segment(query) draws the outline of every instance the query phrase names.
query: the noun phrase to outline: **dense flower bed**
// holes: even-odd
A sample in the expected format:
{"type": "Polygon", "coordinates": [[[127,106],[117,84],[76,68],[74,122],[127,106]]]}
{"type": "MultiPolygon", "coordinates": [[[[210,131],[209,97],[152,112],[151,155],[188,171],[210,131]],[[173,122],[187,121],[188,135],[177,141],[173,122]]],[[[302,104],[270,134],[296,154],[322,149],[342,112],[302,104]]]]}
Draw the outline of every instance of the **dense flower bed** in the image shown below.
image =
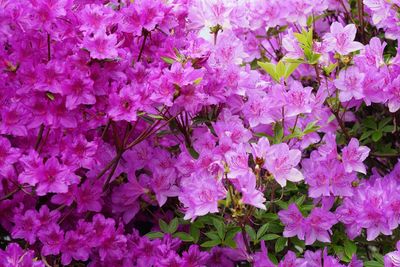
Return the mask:
{"type": "Polygon", "coordinates": [[[400,214],[400,166],[397,162],[400,151],[400,55],[397,51],[400,37],[400,0],[41,0],[0,0],[0,266],[144,266],[221,266],[292,267],[344,266],[355,267],[400,266],[400,214]]]}

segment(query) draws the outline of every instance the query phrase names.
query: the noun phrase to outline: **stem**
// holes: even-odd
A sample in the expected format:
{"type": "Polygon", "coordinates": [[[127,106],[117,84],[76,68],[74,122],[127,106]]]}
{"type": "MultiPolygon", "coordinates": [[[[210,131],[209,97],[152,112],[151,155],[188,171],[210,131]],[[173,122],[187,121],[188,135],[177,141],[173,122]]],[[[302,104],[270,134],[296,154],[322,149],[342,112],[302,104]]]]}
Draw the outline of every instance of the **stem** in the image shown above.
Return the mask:
{"type": "Polygon", "coordinates": [[[292,129],[292,134],[293,134],[297,125],[298,120],[299,116],[300,115],[297,115],[295,121],[294,125],[292,129]]]}
{"type": "Polygon", "coordinates": [[[140,50],[137,60],[138,63],[141,59],[142,55],[145,45],[148,35],[149,34],[147,30],[143,29],[143,37],[144,37],[140,50]]]}
{"type": "Polygon", "coordinates": [[[111,119],[110,121],[109,119],[102,133],[101,138],[101,139],[105,139],[104,138],[108,130],[111,123],[111,119]]]}
{"type": "Polygon", "coordinates": [[[350,140],[351,138],[351,137],[348,132],[346,127],[345,126],[343,121],[337,112],[335,111],[330,107],[331,111],[335,117],[338,122],[340,127],[344,134],[347,140],[350,140]]]}
{"type": "Polygon", "coordinates": [[[37,150],[38,150],[40,142],[41,142],[43,136],[44,126],[45,128],[44,124],[41,124],[40,127],[36,142],[34,147],[36,151],[37,150]]]}
{"type": "Polygon", "coordinates": [[[48,61],[52,60],[51,59],[51,39],[50,34],[47,34],[47,51],[48,61]]]}
{"type": "Polygon", "coordinates": [[[363,1],[361,0],[357,0],[357,4],[358,18],[360,23],[361,31],[361,38],[363,43],[365,42],[365,38],[364,19],[364,10],[363,1]]]}
{"type": "Polygon", "coordinates": [[[359,30],[359,27],[355,22],[352,17],[350,12],[349,12],[344,4],[343,0],[340,0],[340,2],[346,14],[355,26],[356,26],[357,30],[359,30]]]}
{"type": "Polygon", "coordinates": [[[314,67],[316,75],[317,80],[319,85],[321,84],[321,80],[320,75],[318,64],[315,64],[314,67]]]}
{"type": "Polygon", "coordinates": [[[249,255],[252,254],[251,249],[249,245],[246,233],[244,224],[241,224],[241,229],[243,240],[245,244],[247,252],[249,255]]]}
{"type": "Polygon", "coordinates": [[[15,189],[6,195],[0,198],[0,201],[6,200],[7,199],[22,189],[18,188],[16,189],[15,189]]]}
{"type": "Polygon", "coordinates": [[[368,155],[375,157],[385,157],[389,158],[391,157],[396,158],[400,157],[400,154],[396,154],[384,153],[371,153],[368,155]]]}

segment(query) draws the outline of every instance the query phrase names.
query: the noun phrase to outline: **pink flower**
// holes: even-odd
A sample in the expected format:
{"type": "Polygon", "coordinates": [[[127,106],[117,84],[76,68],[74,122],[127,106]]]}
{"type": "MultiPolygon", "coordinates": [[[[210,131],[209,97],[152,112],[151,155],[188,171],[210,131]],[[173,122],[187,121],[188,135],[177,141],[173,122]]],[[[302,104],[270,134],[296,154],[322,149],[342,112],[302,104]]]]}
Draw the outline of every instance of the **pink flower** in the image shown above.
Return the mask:
{"type": "Polygon", "coordinates": [[[61,248],[61,263],[64,265],[68,265],[72,260],[72,259],[85,261],[89,258],[90,250],[91,248],[88,246],[86,241],[84,237],[80,236],[77,232],[73,231],[69,231],[67,232],[66,232],[64,241],[61,248]]]}
{"type": "Polygon", "coordinates": [[[186,220],[191,219],[192,221],[198,216],[202,216],[208,213],[214,213],[218,212],[218,201],[226,197],[226,191],[222,185],[221,181],[218,181],[213,177],[204,172],[198,174],[196,173],[181,182],[181,192],[179,196],[179,200],[184,206],[185,210],[185,214],[184,219],[186,220]]]}
{"type": "Polygon", "coordinates": [[[342,55],[346,55],[352,52],[363,49],[363,44],[354,41],[356,34],[356,28],[354,24],[350,24],[344,27],[338,22],[333,22],[330,28],[330,33],[327,33],[324,38],[326,42],[327,42],[332,46],[335,51],[342,55]]]}
{"type": "Polygon", "coordinates": [[[17,162],[20,158],[21,155],[19,149],[17,148],[12,147],[11,144],[7,138],[1,137],[0,138],[0,175],[7,176],[10,171],[12,172],[14,171],[13,166],[13,164],[17,162]]]}
{"type": "Polygon", "coordinates": [[[98,212],[101,211],[102,206],[102,202],[101,198],[102,194],[102,184],[98,182],[93,184],[92,185],[92,181],[88,180],[84,182],[86,183],[81,184],[80,187],[75,190],[75,195],[77,206],[77,212],[81,212],[92,211],[98,212]]]}
{"type": "Polygon", "coordinates": [[[112,34],[107,35],[104,31],[100,30],[94,33],[93,37],[90,37],[90,35],[86,35],[83,40],[82,47],[88,50],[90,53],[91,58],[103,60],[101,59],[114,59],[118,57],[117,44],[117,39],[116,35],[112,34]]]}
{"type": "Polygon", "coordinates": [[[389,99],[388,103],[389,111],[392,112],[396,112],[400,107],[400,76],[393,80],[389,86],[389,99]]]}
{"type": "Polygon", "coordinates": [[[45,162],[46,163],[37,162],[37,159],[33,159],[33,162],[26,159],[25,164],[25,171],[20,175],[19,180],[21,182],[27,183],[31,185],[35,185],[38,184],[36,190],[37,195],[42,196],[48,193],[67,193],[69,185],[79,183],[79,178],[75,174],[64,165],[61,165],[56,157],[52,157],[45,162]]]}
{"type": "Polygon", "coordinates": [[[6,251],[0,250],[0,266],[9,267],[16,267],[14,266],[23,267],[43,267],[45,266],[43,262],[37,259],[36,254],[35,256],[35,251],[31,250],[24,250],[20,247],[18,243],[10,243],[5,250],[6,251]]]}
{"type": "Polygon", "coordinates": [[[364,164],[363,163],[364,160],[368,157],[370,150],[368,147],[364,146],[359,146],[359,141],[355,138],[351,138],[349,145],[342,149],[342,158],[344,166],[346,172],[350,172],[354,171],[366,174],[366,169],[364,164]]]}
{"type": "Polygon", "coordinates": [[[89,77],[85,77],[85,75],[75,71],[71,78],[66,80],[62,85],[62,93],[66,98],[66,108],[70,110],[75,109],[78,105],[83,104],[91,105],[95,103],[96,99],[93,93],[93,81],[89,77]]]}
{"type": "Polygon", "coordinates": [[[38,218],[38,214],[36,210],[27,210],[23,215],[21,214],[16,214],[14,217],[14,221],[15,225],[12,230],[11,234],[13,238],[22,238],[26,240],[29,244],[33,244],[36,240],[37,235],[38,231],[40,228],[40,222],[38,218]]]}
{"type": "Polygon", "coordinates": [[[283,234],[286,237],[291,237],[298,236],[299,239],[303,240],[305,235],[305,227],[304,220],[305,220],[303,216],[296,205],[296,204],[293,203],[289,205],[287,210],[282,210],[278,212],[279,217],[282,222],[285,226],[285,228],[283,234]]]}
{"type": "Polygon", "coordinates": [[[160,207],[164,205],[168,197],[174,197],[179,195],[179,189],[175,183],[176,177],[175,173],[168,170],[163,171],[161,170],[153,173],[152,177],[144,176],[146,181],[143,181],[143,176],[141,177],[141,181],[145,182],[148,187],[152,189],[155,194],[158,203],[160,207]]]}
{"type": "Polygon", "coordinates": [[[256,184],[256,176],[251,172],[248,173],[242,176],[237,177],[237,182],[233,181],[234,182],[236,189],[242,193],[242,199],[243,203],[254,206],[261,209],[266,210],[264,193],[257,189],[256,184]]]}
{"type": "Polygon", "coordinates": [[[311,245],[317,240],[324,242],[330,242],[329,232],[331,234],[331,227],[338,222],[337,221],[336,217],[332,212],[326,211],[321,208],[314,208],[304,222],[306,230],[305,237],[305,241],[306,245],[311,245]]]}
{"type": "Polygon", "coordinates": [[[388,267],[396,267],[400,266],[400,241],[398,241],[396,245],[397,250],[389,253],[385,255],[384,259],[385,265],[383,266],[388,267]]]}
{"type": "Polygon", "coordinates": [[[280,144],[272,145],[269,150],[267,154],[267,159],[264,165],[267,170],[273,175],[275,179],[282,187],[286,186],[286,180],[294,182],[298,182],[304,179],[303,175],[298,169],[294,168],[301,160],[301,154],[300,150],[296,149],[289,149],[289,147],[285,142],[280,144]]]}
{"type": "Polygon", "coordinates": [[[146,192],[144,188],[137,182],[136,177],[131,177],[128,182],[120,186],[116,187],[113,191],[111,199],[112,203],[113,212],[122,213],[124,222],[127,223],[132,220],[132,219],[136,214],[139,210],[139,205],[138,198],[146,192]]]}
{"type": "Polygon", "coordinates": [[[225,156],[226,162],[229,168],[228,178],[230,178],[234,179],[241,175],[245,175],[251,171],[250,167],[248,165],[248,155],[246,151],[245,145],[241,144],[234,149],[226,153],[225,156]]]}
{"type": "Polygon", "coordinates": [[[131,87],[125,86],[120,90],[119,94],[111,94],[110,99],[110,105],[109,109],[108,114],[112,119],[118,121],[122,120],[131,121],[137,121],[137,112],[139,105],[139,101],[140,99],[138,95],[133,91],[131,87]]]}
{"type": "Polygon", "coordinates": [[[56,255],[59,254],[64,238],[64,233],[60,228],[58,224],[53,223],[46,227],[47,228],[41,230],[38,236],[43,245],[41,252],[44,256],[52,255],[56,255]]]}
{"type": "Polygon", "coordinates": [[[285,95],[286,99],[287,107],[285,110],[285,116],[292,117],[298,115],[302,113],[310,113],[312,110],[311,104],[312,98],[312,87],[303,87],[300,82],[295,81],[291,84],[290,89],[285,95]]]}
{"type": "Polygon", "coordinates": [[[252,143],[251,145],[251,149],[253,157],[256,163],[256,164],[260,164],[260,167],[264,165],[264,163],[267,158],[267,153],[270,147],[270,144],[268,138],[264,137],[263,137],[259,139],[257,143],[252,143]]]}
{"type": "Polygon", "coordinates": [[[334,84],[340,91],[339,99],[343,102],[351,100],[353,98],[357,100],[364,98],[363,90],[363,86],[364,74],[360,72],[356,66],[352,66],[345,70],[340,72],[339,78],[334,81],[334,84]]]}

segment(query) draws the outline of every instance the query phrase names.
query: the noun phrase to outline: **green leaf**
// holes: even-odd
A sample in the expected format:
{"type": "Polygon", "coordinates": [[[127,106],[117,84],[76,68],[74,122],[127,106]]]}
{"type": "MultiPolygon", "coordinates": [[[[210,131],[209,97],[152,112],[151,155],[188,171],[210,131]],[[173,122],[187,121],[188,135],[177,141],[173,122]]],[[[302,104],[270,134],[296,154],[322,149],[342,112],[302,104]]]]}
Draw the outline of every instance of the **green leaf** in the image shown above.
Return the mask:
{"type": "Polygon", "coordinates": [[[199,154],[193,147],[189,147],[188,150],[189,154],[193,157],[191,158],[197,159],[199,158],[199,154]]]}
{"type": "Polygon", "coordinates": [[[277,122],[274,127],[274,144],[278,144],[282,142],[283,137],[284,133],[283,132],[283,128],[281,123],[277,122]]]}
{"type": "Polygon", "coordinates": [[[259,239],[261,240],[270,241],[270,240],[274,240],[280,237],[279,235],[275,234],[267,234],[263,236],[259,239]]]}
{"type": "Polygon", "coordinates": [[[354,254],[355,254],[357,250],[357,246],[351,241],[349,240],[345,240],[344,245],[344,251],[346,256],[351,259],[354,254]]]}
{"type": "Polygon", "coordinates": [[[323,68],[324,71],[327,76],[329,76],[332,72],[337,66],[337,63],[332,63],[328,66],[323,68]]]}
{"type": "Polygon", "coordinates": [[[150,232],[145,235],[146,236],[150,239],[156,239],[161,238],[165,235],[163,233],[159,232],[150,232]]]}
{"type": "Polygon", "coordinates": [[[384,267],[384,264],[376,261],[368,261],[364,262],[364,267],[384,267]]]}
{"type": "Polygon", "coordinates": [[[283,237],[279,237],[276,242],[275,245],[275,252],[277,253],[283,250],[286,245],[287,239],[283,237]]]}
{"type": "Polygon", "coordinates": [[[169,64],[172,64],[176,61],[172,58],[166,57],[161,57],[161,59],[165,62],[169,64]]]}
{"type": "Polygon", "coordinates": [[[257,241],[258,240],[267,232],[269,224],[267,223],[263,225],[258,229],[256,237],[257,241]]]}
{"type": "Polygon", "coordinates": [[[50,92],[46,92],[46,95],[49,99],[53,101],[55,98],[54,94],[50,92]]]}
{"type": "Polygon", "coordinates": [[[162,120],[165,118],[163,116],[155,114],[147,114],[148,116],[154,119],[158,120],[162,120]]]}
{"type": "Polygon", "coordinates": [[[179,222],[178,218],[174,218],[170,223],[168,227],[168,233],[175,233],[178,228],[179,224],[179,222]]]}
{"type": "Polygon", "coordinates": [[[278,220],[279,218],[277,214],[273,213],[265,213],[261,216],[264,218],[268,220],[269,221],[274,220],[278,220]]]}
{"type": "Polygon", "coordinates": [[[236,244],[235,240],[231,238],[229,239],[227,239],[223,241],[224,245],[226,245],[232,248],[236,248],[237,245],[236,244]]]}
{"type": "Polygon", "coordinates": [[[201,247],[208,248],[214,247],[220,244],[221,244],[221,240],[209,240],[211,241],[207,241],[201,244],[201,247]]]}
{"type": "Polygon", "coordinates": [[[279,78],[280,79],[281,77],[285,77],[286,69],[286,67],[284,63],[282,62],[284,61],[279,61],[277,65],[276,66],[276,71],[277,75],[279,78]]]}
{"type": "Polygon", "coordinates": [[[223,241],[225,234],[225,227],[223,222],[219,220],[215,219],[213,220],[214,224],[214,225],[217,230],[218,235],[223,241]]]}
{"type": "Polygon", "coordinates": [[[209,238],[213,240],[221,240],[221,239],[216,231],[212,231],[210,232],[206,232],[205,235],[209,238]]]}
{"type": "Polygon", "coordinates": [[[280,80],[279,79],[276,70],[276,66],[273,64],[268,62],[264,62],[258,61],[257,64],[264,70],[276,81],[280,80]]]}
{"type": "Polygon", "coordinates": [[[226,232],[225,239],[233,239],[236,235],[241,230],[240,227],[235,227],[231,229],[226,232]]]}
{"type": "Polygon", "coordinates": [[[377,124],[374,119],[375,118],[369,117],[367,119],[363,120],[362,124],[368,128],[373,129],[378,129],[377,124]]]}
{"type": "Polygon", "coordinates": [[[384,258],[381,254],[377,253],[375,253],[374,252],[373,257],[377,262],[384,264],[384,258]]]}
{"type": "Polygon", "coordinates": [[[384,120],[379,121],[378,128],[379,129],[381,129],[393,120],[392,119],[391,117],[387,117],[387,118],[382,119],[384,120]]]}
{"type": "Polygon", "coordinates": [[[278,265],[278,260],[274,254],[272,253],[268,253],[268,256],[271,261],[276,265],[278,265]]]}
{"type": "Polygon", "coordinates": [[[318,122],[319,121],[314,121],[309,123],[308,123],[303,132],[306,134],[308,134],[316,131],[320,129],[320,126],[316,125],[318,122]]]}
{"type": "Polygon", "coordinates": [[[279,234],[283,232],[283,226],[279,223],[281,222],[270,222],[269,229],[268,227],[268,232],[271,233],[279,234]]]}
{"type": "Polygon", "coordinates": [[[168,233],[169,229],[169,226],[164,220],[160,219],[159,222],[160,229],[165,233],[168,233]]]}
{"type": "Polygon", "coordinates": [[[382,132],[380,131],[376,131],[374,132],[373,132],[372,136],[372,140],[375,142],[379,141],[382,137],[382,132]]]}
{"type": "Polygon", "coordinates": [[[189,232],[193,239],[193,242],[196,243],[198,242],[200,235],[200,229],[192,225],[191,224],[189,232]]]}
{"type": "Polygon", "coordinates": [[[372,135],[373,131],[367,131],[363,133],[359,139],[361,141],[366,139],[372,135]]]}
{"type": "Polygon", "coordinates": [[[203,78],[201,77],[199,78],[198,78],[192,82],[195,84],[196,85],[200,84],[203,78]]]}
{"type": "Polygon", "coordinates": [[[390,133],[393,132],[394,128],[394,126],[392,125],[387,125],[385,126],[381,129],[381,130],[386,133],[390,133]]]}
{"type": "Polygon", "coordinates": [[[301,206],[304,202],[306,198],[306,197],[307,196],[303,195],[301,196],[295,200],[295,203],[298,205],[296,206],[301,206]]]}
{"type": "Polygon", "coordinates": [[[282,209],[288,209],[288,205],[289,205],[288,203],[281,200],[279,200],[274,203],[276,204],[282,209]]]}
{"type": "Polygon", "coordinates": [[[194,240],[194,239],[190,234],[183,232],[178,232],[173,235],[173,236],[178,238],[185,242],[193,242],[194,240]]]}
{"type": "Polygon", "coordinates": [[[301,63],[288,63],[286,66],[285,76],[284,74],[285,79],[287,79],[297,68],[300,64],[301,63]]]}
{"type": "Polygon", "coordinates": [[[252,241],[256,240],[256,233],[254,229],[249,225],[246,225],[245,228],[246,232],[249,236],[252,241]]]}

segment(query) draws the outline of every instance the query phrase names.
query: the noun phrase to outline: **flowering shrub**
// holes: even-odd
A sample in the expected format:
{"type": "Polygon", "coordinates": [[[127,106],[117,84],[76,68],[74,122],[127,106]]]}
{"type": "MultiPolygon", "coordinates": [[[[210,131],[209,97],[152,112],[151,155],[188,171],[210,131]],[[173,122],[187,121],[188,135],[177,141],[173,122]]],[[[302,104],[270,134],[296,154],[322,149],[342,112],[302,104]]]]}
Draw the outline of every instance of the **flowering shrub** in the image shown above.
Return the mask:
{"type": "Polygon", "coordinates": [[[0,215],[0,267],[23,266],[221,266],[290,267],[346,266],[353,267],[400,266],[400,166],[399,162],[400,55],[397,51],[400,37],[400,0],[392,0],[17,0],[0,0],[0,215]]]}

